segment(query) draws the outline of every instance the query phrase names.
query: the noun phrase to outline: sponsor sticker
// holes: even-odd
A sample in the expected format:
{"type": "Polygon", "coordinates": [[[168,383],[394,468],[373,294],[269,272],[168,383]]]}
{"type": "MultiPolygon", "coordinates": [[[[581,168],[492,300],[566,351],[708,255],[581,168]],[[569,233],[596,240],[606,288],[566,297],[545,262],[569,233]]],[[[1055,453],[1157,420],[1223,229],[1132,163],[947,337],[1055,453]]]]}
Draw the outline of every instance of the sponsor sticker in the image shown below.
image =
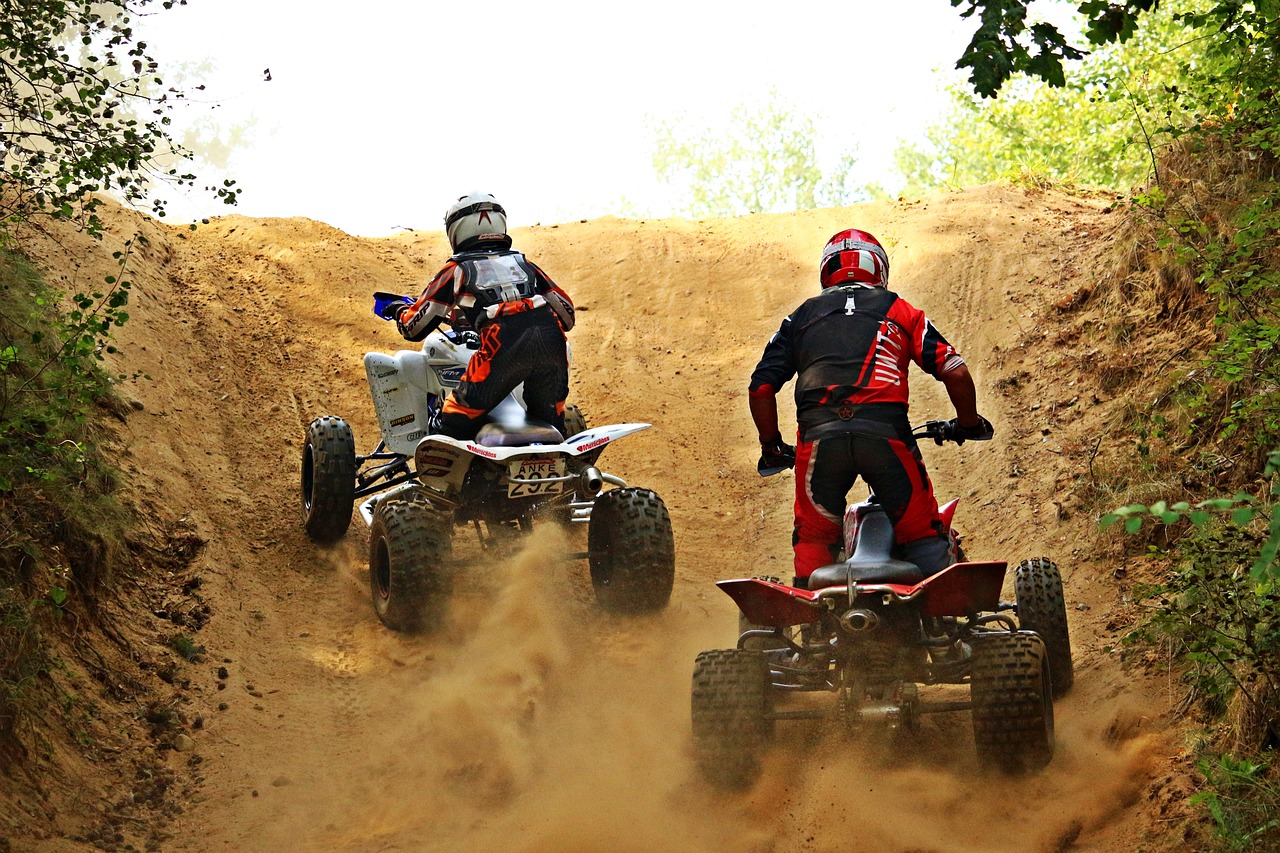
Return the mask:
{"type": "Polygon", "coordinates": [[[581,445],[580,445],[575,448],[577,452],[584,452],[604,444],[611,440],[609,437],[603,437],[581,445]]]}
{"type": "Polygon", "coordinates": [[[398,369],[391,369],[386,371],[375,374],[375,378],[380,379],[395,375],[399,372],[398,369]]]}
{"type": "Polygon", "coordinates": [[[449,368],[441,368],[437,369],[437,374],[442,385],[451,387],[457,385],[461,380],[465,370],[463,367],[453,367],[449,368]]]}
{"type": "Polygon", "coordinates": [[[474,454],[485,458],[496,459],[498,455],[496,452],[484,447],[472,443],[468,443],[465,448],[474,454]]]}
{"type": "Polygon", "coordinates": [[[409,414],[395,419],[390,422],[392,427],[412,423],[416,418],[416,414],[411,413],[409,414]]]}
{"type": "Polygon", "coordinates": [[[425,453],[418,457],[418,465],[438,465],[443,468],[453,468],[453,460],[440,456],[435,456],[425,453]]]}

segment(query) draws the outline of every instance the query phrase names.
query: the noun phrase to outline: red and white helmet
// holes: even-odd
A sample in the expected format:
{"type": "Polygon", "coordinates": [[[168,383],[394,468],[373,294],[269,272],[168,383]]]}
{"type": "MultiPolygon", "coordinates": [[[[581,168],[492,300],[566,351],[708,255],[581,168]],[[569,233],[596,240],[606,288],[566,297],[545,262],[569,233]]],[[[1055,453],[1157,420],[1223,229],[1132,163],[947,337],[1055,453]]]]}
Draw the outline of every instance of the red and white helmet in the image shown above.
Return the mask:
{"type": "Polygon", "coordinates": [[[832,236],[823,249],[820,267],[820,280],[823,289],[854,283],[860,283],[883,287],[888,285],[889,263],[887,254],[877,239],[868,232],[855,229],[847,229],[832,236]]]}
{"type": "Polygon", "coordinates": [[[510,246],[511,240],[507,233],[505,210],[490,193],[473,192],[458,199],[447,211],[444,218],[445,228],[453,251],[457,252],[481,242],[501,242],[505,248],[510,246]]]}

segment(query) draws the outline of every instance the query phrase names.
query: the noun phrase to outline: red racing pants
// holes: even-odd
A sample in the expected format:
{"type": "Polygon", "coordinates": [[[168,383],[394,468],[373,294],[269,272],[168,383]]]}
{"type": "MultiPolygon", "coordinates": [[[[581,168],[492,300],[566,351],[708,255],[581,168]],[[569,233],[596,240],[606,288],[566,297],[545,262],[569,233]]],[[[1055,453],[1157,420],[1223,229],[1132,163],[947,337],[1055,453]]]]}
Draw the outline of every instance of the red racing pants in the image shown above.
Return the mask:
{"type": "Polygon", "coordinates": [[[900,440],[847,433],[797,443],[795,521],[793,540],[795,576],[805,580],[816,568],[832,563],[842,543],[842,526],[847,494],[860,476],[885,509],[894,527],[896,544],[920,543],[929,547],[909,549],[930,556],[915,563],[934,562],[940,554],[942,565],[920,565],[927,576],[945,567],[946,533],[932,488],[918,448],[900,440]],[[920,542],[941,538],[941,542],[920,542]]]}

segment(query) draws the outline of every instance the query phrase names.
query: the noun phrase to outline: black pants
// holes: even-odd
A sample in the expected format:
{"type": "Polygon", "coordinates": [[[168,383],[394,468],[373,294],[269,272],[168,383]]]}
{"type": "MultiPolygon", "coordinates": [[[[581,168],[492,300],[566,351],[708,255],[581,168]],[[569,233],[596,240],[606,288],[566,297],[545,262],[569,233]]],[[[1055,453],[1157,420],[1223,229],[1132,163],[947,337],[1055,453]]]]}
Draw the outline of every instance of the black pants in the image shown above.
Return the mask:
{"type": "Polygon", "coordinates": [[[440,421],[441,434],[464,440],[473,438],[485,421],[485,416],[519,385],[524,382],[523,394],[529,418],[549,424],[564,432],[563,408],[568,392],[568,364],[565,336],[549,308],[544,307],[518,314],[503,316],[480,327],[481,348],[471,359],[460,384],[445,401],[440,421]]]}

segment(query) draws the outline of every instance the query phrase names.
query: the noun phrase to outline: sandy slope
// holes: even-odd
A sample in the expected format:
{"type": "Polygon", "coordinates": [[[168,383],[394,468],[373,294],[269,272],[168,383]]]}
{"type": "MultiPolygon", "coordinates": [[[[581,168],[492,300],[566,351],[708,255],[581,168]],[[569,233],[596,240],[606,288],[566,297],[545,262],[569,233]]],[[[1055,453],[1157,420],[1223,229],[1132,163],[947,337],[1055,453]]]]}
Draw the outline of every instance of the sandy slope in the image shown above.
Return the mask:
{"type": "MultiPolygon", "coordinates": [[[[123,372],[150,375],[122,385],[140,408],[128,418],[126,466],[139,504],[163,524],[184,518],[208,543],[195,567],[214,617],[199,635],[209,659],[191,667],[186,719],[201,718],[193,754],[172,752],[167,760],[197,783],[163,846],[172,850],[871,851],[1157,850],[1153,774],[1168,749],[1153,722],[1165,698],[1131,682],[1111,649],[1119,631],[1112,566],[1098,556],[1092,518],[1075,511],[1068,489],[1114,403],[1083,384],[1079,362],[1054,347],[1052,305],[1083,284],[1081,247],[1110,226],[1101,205],[1064,196],[993,186],[918,202],[700,222],[599,220],[519,231],[515,242],[576,298],[572,395],[594,423],[645,420],[656,426],[608,449],[603,467],[665,497],[677,537],[677,585],[669,610],[652,618],[609,619],[592,605],[584,566],[553,559],[567,547],[554,530],[539,533],[519,559],[474,574],[459,593],[455,627],[443,638],[408,638],[385,631],[368,606],[363,525],[332,550],[309,544],[299,526],[296,483],[302,431],[313,416],[340,413],[353,424],[360,452],[372,449],[376,434],[360,359],[366,350],[402,348],[394,329],[369,313],[372,290],[416,291],[448,254],[438,231],[362,240],[306,219],[223,218],[193,232],[144,222],[149,241],[134,257],[132,320],[122,329],[123,372]],[[980,383],[980,408],[998,427],[991,445],[925,449],[938,494],[964,498],[957,521],[975,558],[1055,557],[1065,573],[1077,655],[1077,688],[1058,705],[1059,754],[1045,774],[1024,781],[978,775],[965,720],[928,721],[914,741],[894,748],[798,726],[775,752],[761,783],[746,795],[718,795],[699,782],[689,757],[688,684],[695,653],[734,642],[735,610],[711,582],[745,574],[789,575],[791,475],[759,480],[744,387],[760,350],[782,316],[816,290],[816,257],[829,234],[851,225],[873,231],[891,248],[894,288],[923,308],[969,361],[980,383]]],[[[68,238],[40,250],[42,264],[72,284],[102,274],[102,249],[68,238]]],[[[947,415],[940,387],[916,373],[915,418],[947,415]]],[[[143,220],[116,210],[106,250],[143,220]]]]}

